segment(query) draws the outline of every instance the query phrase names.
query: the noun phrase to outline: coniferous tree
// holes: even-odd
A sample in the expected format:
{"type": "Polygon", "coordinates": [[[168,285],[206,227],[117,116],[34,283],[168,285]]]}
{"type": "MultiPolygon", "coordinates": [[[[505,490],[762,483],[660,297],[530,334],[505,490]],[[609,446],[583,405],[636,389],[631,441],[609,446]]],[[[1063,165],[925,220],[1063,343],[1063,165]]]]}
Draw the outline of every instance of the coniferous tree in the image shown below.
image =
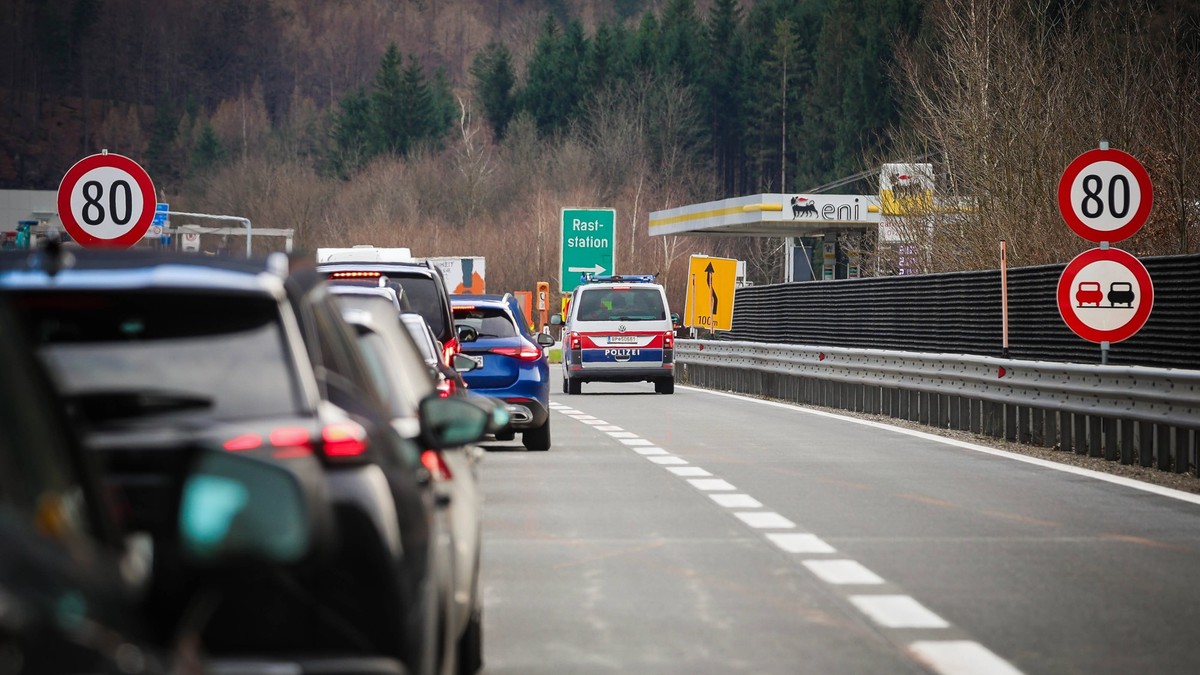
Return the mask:
{"type": "Polygon", "coordinates": [[[491,42],[474,57],[470,72],[474,79],[473,93],[482,108],[482,112],[497,139],[503,139],[509,123],[516,111],[516,103],[514,93],[516,78],[510,53],[505,46],[497,42],[491,42]]]}
{"type": "Polygon", "coordinates": [[[372,144],[372,109],[371,100],[362,89],[352,92],[340,101],[338,111],[332,115],[331,125],[333,146],[329,162],[334,174],[344,179],[348,178],[374,155],[372,144]]]}
{"type": "Polygon", "coordinates": [[[408,111],[406,71],[403,78],[400,70],[402,58],[396,45],[392,42],[384,53],[375,77],[373,90],[370,99],[370,154],[389,153],[400,155],[407,151],[415,130],[412,125],[408,111]]]}
{"type": "Polygon", "coordinates": [[[409,54],[407,66],[403,69],[400,98],[402,111],[400,118],[405,131],[402,144],[398,146],[398,153],[405,156],[417,141],[437,138],[438,113],[431,87],[426,78],[420,59],[414,54],[409,54]]]}
{"type": "Polygon", "coordinates": [[[744,81],[742,56],[744,47],[741,25],[742,17],[736,0],[717,0],[708,18],[707,35],[710,56],[704,82],[707,92],[709,111],[709,122],[712,138],[714,166],[721,197],[733,196],[738,193],[737,177],[742,151],[741,139],[744,125],[743,94],[744,81]]]}
{"type": "Polygon", "coordinates": [[[191,167],[193,174],[203,174],[216,167],[225,160],[227,153],[210,122],[205,122],[191,155],[191,167]]]}

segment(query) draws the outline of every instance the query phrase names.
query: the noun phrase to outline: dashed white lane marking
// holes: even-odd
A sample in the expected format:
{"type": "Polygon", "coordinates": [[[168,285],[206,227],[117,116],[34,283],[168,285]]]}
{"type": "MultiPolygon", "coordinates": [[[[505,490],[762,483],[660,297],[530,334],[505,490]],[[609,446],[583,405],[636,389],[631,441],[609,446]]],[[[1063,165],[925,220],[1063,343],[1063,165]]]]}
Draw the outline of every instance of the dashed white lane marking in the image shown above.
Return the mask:
{"type": "MultiPolygon", "coordinates": [[[[654,463],[662,465],[677,476],[686,477],[695,488],[708,492],[714,503],[727,508],[762,508],[762,503],[747,494],[728,492],[737,488],[720,478],[693,478],[702,476],[711,477],[711,473],[699,467],[669,465],[687,465],[687,461],[636,435],[582,412],[551,404],[552,408],[610,435],[654,463]]],[[[1020,671],[979,643],[967,640],[916,641],[908,647],[913,656],[941,675],[1020,675],[1020,671]]],[[[851,604],[881,626],[894,629],[949,629],[950,624],[907,595],[854,595],[847,598],[851,604]]],[[[832,585],[878,585],[886,583],[883,579],[855,560],[808,559],[800,562],[821,580],[832,585]]],[[[785,552],[800,554],[835,554],[837,550],[812,533],[768,532],[765,536],[785,552]]],[[[796,528],[794,523],[778,513],[762,511],[742,511],[732,513],[751,528],[771,530],[796,528]]]]}
{"type": "Polygon", "coordinates": [[[684,467],[669,467],[668,470],[678,476],[684,477],[697,476],[711,476],[712,474],[706,470],[699,467],[689,466],[684,467]]]}
{"type": "Polygon", "coordinates": [[[847,559],[838,560],[806,560],[801,563],[825,582],[835,585],[876,585],[883,584],[884,580],[866,567],[856,561],[847,559]]]}
{"type": "Polygon", "coordinates": [[[954,640],[950,641],[918,641],[911,644],[909,648],[916,658],[930,666],[935,671],[943,675],[1020,675],[1020,671],[979,643],[967,640],[954,640]]]}
{"type": "Polygon", "coordinates": [[[688,480],[689,483],[698,489],[709,491],[731,491],[736,489],[733,485],[723,479],[715,478],[698,478],[688,480]]]}
{"type": "Polygon", "coordinates": [[[880,625],[887,628],[949,628],[949,623],[922,605],[913,598],[905,595],[853,595],[847,599],[870,618],[880,625]]]}
{"type": "Polygon", "coordinates": [[[815,535],[806,533],[770,533],[765,536],[785,552],[804,554],[814,554],[835,553],[836,549],[815,535]]]}
{"type": "Polygon", "coordinates": [[[733,493],[714,493],[709,495],[711,499],[721,506],[729,508],[758,508],[762,507],[762,503],[747,494],[733,493]]]}
{"type": "Polygon", "coordinates": [[[790,529],[795,527],[794,523],[778,513],[772,512],[735,512],[734,515],[751,527],[758,529],[790,529]]]}

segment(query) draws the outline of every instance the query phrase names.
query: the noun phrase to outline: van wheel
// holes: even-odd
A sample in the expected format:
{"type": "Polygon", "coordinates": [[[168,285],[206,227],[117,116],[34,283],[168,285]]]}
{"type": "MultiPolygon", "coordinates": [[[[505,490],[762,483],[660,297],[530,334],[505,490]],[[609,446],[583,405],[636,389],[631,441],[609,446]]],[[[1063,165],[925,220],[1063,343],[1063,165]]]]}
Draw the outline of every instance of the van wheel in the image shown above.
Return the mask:
{"type": "Polygon", "coordinates": [[[572,379],[568,379],[566,380],[568,387],[568,393],[573,395],[577,395],[581,394],[581,388],[582,382],[578,380],[572,379]]]}
{"type": "Polygon", "coordinates": [[[570,393],[568,384],[569,380],[568,380],[565,375],[562,379],[562,393],[566,394],[570,393]]]}
{"type": "Polygon", "coordinates": [[[655,392],[661,394],[673,394],[674,390],[674,377],[669,378],[664,378],[655,381],[655,392]]]}
{"type": "Polygon", "coordinates": [[[545,451],[549,449],[551,444],[550,431],[550,421],[548,417],[544,424],[537,428],[527,430],[522,433],[522,442],[526,449],[532,451],[545,451]]]}

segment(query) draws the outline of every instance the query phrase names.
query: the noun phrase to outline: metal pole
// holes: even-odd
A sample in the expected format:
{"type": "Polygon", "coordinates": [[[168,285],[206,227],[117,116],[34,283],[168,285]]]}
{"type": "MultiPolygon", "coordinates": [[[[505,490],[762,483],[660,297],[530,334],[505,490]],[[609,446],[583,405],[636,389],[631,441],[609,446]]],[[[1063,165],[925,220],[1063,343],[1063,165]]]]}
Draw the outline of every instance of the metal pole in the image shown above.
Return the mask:
{"type": "Polygon", "coordinates": [[[1001,270],[1002,314],[1002,357],[1009,358],[1008,316],[1007,274],[1006,241],[1001,239],[1000,244],[1001,270]]]}
{"type": "Polygon", "coordinates": [[[232,216],[173,211],[166,211],[168,215],[211,219],[214,220],[223,220],[241,222],[246,229],[246,258],[252,257],[252,226],[251,222],[248,218],[232,216]]]}

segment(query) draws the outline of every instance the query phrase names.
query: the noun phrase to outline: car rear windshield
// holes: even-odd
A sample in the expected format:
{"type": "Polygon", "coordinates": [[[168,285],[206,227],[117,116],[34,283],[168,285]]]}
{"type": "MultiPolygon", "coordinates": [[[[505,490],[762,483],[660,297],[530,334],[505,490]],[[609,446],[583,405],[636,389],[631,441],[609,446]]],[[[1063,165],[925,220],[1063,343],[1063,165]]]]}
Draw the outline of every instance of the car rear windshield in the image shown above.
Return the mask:
{"type": "Polygon", "coordinates": [[[502,309],[491,307],[455,307],[453,311],[456,325],[467,325],[476,330],[479,338],[501,338],[514,337],[518,335],[517,328],[509,314],[502,309]]]}
{"type": "MultiPolygon", "coordinates": [[[[404,276],[402,272],[387,271],[380,274],[388,277],[388,284],[406,296],[411,309],[426,319],[434,333],[439,339],[444,341],[451,336],[449,327],[446,322],[446,291],[437,278],[420,275],[404,276]]],[[[330,276],[331,283],[366,286],[377,286],[378,278],[370,279],[338,278],[336,272],[330,276]]]]}
{"type": "Polygon", "coordinates": [[[121,293],[108,290],[101,292],[27,292],[13,298],[26,320],[32,342],[36,343],[64,393],[73,400],[84,415],[94,421],[175,413],[197,415],[221,421],[296,414],[302,407],[292,359],[284,341],[277,301],[267,297],[238,294],[203,295],[161,291],[121,293]]]}
{"type": "Polygon", "coordinates": [[[604,288],[600,287],[584,289],[580,292],[579,307],[576,315],[579,321],[666,320],[666,311],[660,290],[656,288],[622,287],[604,288]]]}

